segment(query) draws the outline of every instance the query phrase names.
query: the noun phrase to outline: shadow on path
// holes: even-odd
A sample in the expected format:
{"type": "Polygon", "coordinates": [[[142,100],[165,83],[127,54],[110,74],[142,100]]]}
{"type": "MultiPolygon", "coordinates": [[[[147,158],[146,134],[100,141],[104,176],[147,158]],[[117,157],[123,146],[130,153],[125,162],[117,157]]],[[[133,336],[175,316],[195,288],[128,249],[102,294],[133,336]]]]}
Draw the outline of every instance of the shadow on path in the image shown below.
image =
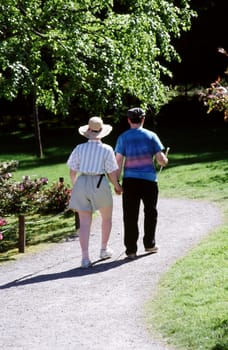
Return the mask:
{"type": "Polygon", "coordinates": [[[63,279],[73,278],[100,273],[116,268],[124,264],[129,263],[135,260],[154,254],[155,253],[147,253],[138,255],[135,259],[124,258],[120,260],[116,260],[107,262],[107,260],[98,260],[94,261],[90,267],[85,269],[80,268],[80,267],[56,273],[43,274],[36,276],[33,276],[43,271],[38,271],[24,276],[8,283],[0,286],[0,290],[27,285],[44,282],[63,279]]]}

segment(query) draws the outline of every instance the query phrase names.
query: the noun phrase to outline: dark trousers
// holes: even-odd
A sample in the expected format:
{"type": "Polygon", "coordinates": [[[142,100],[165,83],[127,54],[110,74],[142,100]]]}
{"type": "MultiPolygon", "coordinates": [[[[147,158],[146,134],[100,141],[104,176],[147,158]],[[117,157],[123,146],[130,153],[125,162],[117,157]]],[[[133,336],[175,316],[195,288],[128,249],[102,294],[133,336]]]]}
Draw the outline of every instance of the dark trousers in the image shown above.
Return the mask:
{"type": "Polygon", "coordinates": [[[138,221],[139,215],[140,203],[142,199],[144,207],[144,230],[143,243],[145,248],[152,248],[155,244],[155,233],[157,221],[157,209],[158,191],[158,187],[157,182],[153,182],[145,180],[130,178],[123,178],[123,193],[122,197],[123,203],[123,210],[124,232],[124,242],[126,249],[126,254],[137,253],[137,242],[139,235],[138,221]]]}

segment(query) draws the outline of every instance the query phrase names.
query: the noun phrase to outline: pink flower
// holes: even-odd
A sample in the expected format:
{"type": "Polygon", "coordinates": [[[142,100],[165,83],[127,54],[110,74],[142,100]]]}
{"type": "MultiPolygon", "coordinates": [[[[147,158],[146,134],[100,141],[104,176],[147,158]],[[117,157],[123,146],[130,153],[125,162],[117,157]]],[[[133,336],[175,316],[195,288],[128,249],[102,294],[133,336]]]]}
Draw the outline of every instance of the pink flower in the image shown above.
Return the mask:
{"type": "Polygon", "coordinates": [[[7,221],[5,219],[1,218],[0,219],[0,226],[3,226],[7,224],[7,221]]]}
{"type": "Polygon", "coordinates": [[[2,233],[0,231],[0,240],[4,240],[2,239],[4,238],[2,233]]]}

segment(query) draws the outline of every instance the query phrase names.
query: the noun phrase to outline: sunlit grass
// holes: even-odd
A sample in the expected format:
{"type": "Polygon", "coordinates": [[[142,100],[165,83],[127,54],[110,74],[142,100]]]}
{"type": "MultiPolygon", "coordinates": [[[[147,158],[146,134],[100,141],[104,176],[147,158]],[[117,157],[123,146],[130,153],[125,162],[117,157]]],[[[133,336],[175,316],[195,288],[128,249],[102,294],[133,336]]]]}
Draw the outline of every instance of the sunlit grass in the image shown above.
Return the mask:
{"type": "Polygon", "coordinates": [[[228,284],[227,280],[228,270],[227,262],[228,256],[227,252],[228,240],[227,230],[225,228],[215,232],[208,238],[204,239],[202,243],[185,257],[176,263],[162,279],[154,299],[146,304],[146,310],[149,327],[157,329],[170,342],[181,348],[192,350],[196,350],[200,349],[207,350],[227,350],[228,338],[227,328],[228,324],[227,314],[228,306],[228,284]]]}
{"type": "Polygon", "coordinates": [[[185,257],[176,263],[162,279],[152,300],[146,303],[145,311],[147,316],[148,327],[153,333],[157,331],[168,343],[175,345],[177,349],[200,350],[228,350],[228,230],[228,154],[226,149],[219,154],[218,161],[213,155],[212,160],[200,161],[206,158],[203,154],[198,155],[194,154],[187,155],[180,153],[170,156],[170,166],[162,171],[159,178],[160,194],[164,197],[189,198],[214,202],[219,206],[224,216],[224,222],[222,227],[213,232],[200,244],[185,257]]]}
{"type": "Polygon", "coordinates": [[[69,169],[65,163],[60,163],[58,164],[54,164],[39,166],[35,166],[31,168],[27,168],[26,170],[22,169],[19,168],[15,174],[14,173],[14,178],[16,181],[20,181],[24,175],[28,175],[29,176],[33,179],[34,178],[47,177],[49,181],[49,185],[50,184],[54,182],[58,182],[59,178],[63,176],[65,184],[70,184],[69,169]]]}
{"type": "MultiPolygon", "coordinates": [[[[180,196],[195,199],[205,199],[222,202],[228,199],[228,163],[227,159],[210,162],[200,163],[200,158],[197,163],[177,166],[172,166],[172,156],[170,156],[170,166],[163,170],[159,179],[159,182],[162,193],[162,195],[170,197],[178,197],[180,196]]],[[[224,158],[228,157],[228,153],[224,154],[224,158]]],[[[180,155],[183,161],[184,155],[180,155]]]]}

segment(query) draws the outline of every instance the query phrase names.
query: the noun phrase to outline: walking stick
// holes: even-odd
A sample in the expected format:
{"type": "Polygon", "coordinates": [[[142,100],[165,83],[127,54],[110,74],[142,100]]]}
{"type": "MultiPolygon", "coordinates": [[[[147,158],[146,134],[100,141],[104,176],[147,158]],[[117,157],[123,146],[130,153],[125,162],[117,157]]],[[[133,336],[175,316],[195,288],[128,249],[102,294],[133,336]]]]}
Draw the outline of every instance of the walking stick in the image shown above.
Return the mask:
{"type": "MultiPolygon", "coordinates": [[[[167,158],[170,148],[171,147],[167,147],[165,154],[167,158]]],[[[159,175],[160,174],[163,168],[163,166],[161,166],[159,171],[159,175]]]]}

